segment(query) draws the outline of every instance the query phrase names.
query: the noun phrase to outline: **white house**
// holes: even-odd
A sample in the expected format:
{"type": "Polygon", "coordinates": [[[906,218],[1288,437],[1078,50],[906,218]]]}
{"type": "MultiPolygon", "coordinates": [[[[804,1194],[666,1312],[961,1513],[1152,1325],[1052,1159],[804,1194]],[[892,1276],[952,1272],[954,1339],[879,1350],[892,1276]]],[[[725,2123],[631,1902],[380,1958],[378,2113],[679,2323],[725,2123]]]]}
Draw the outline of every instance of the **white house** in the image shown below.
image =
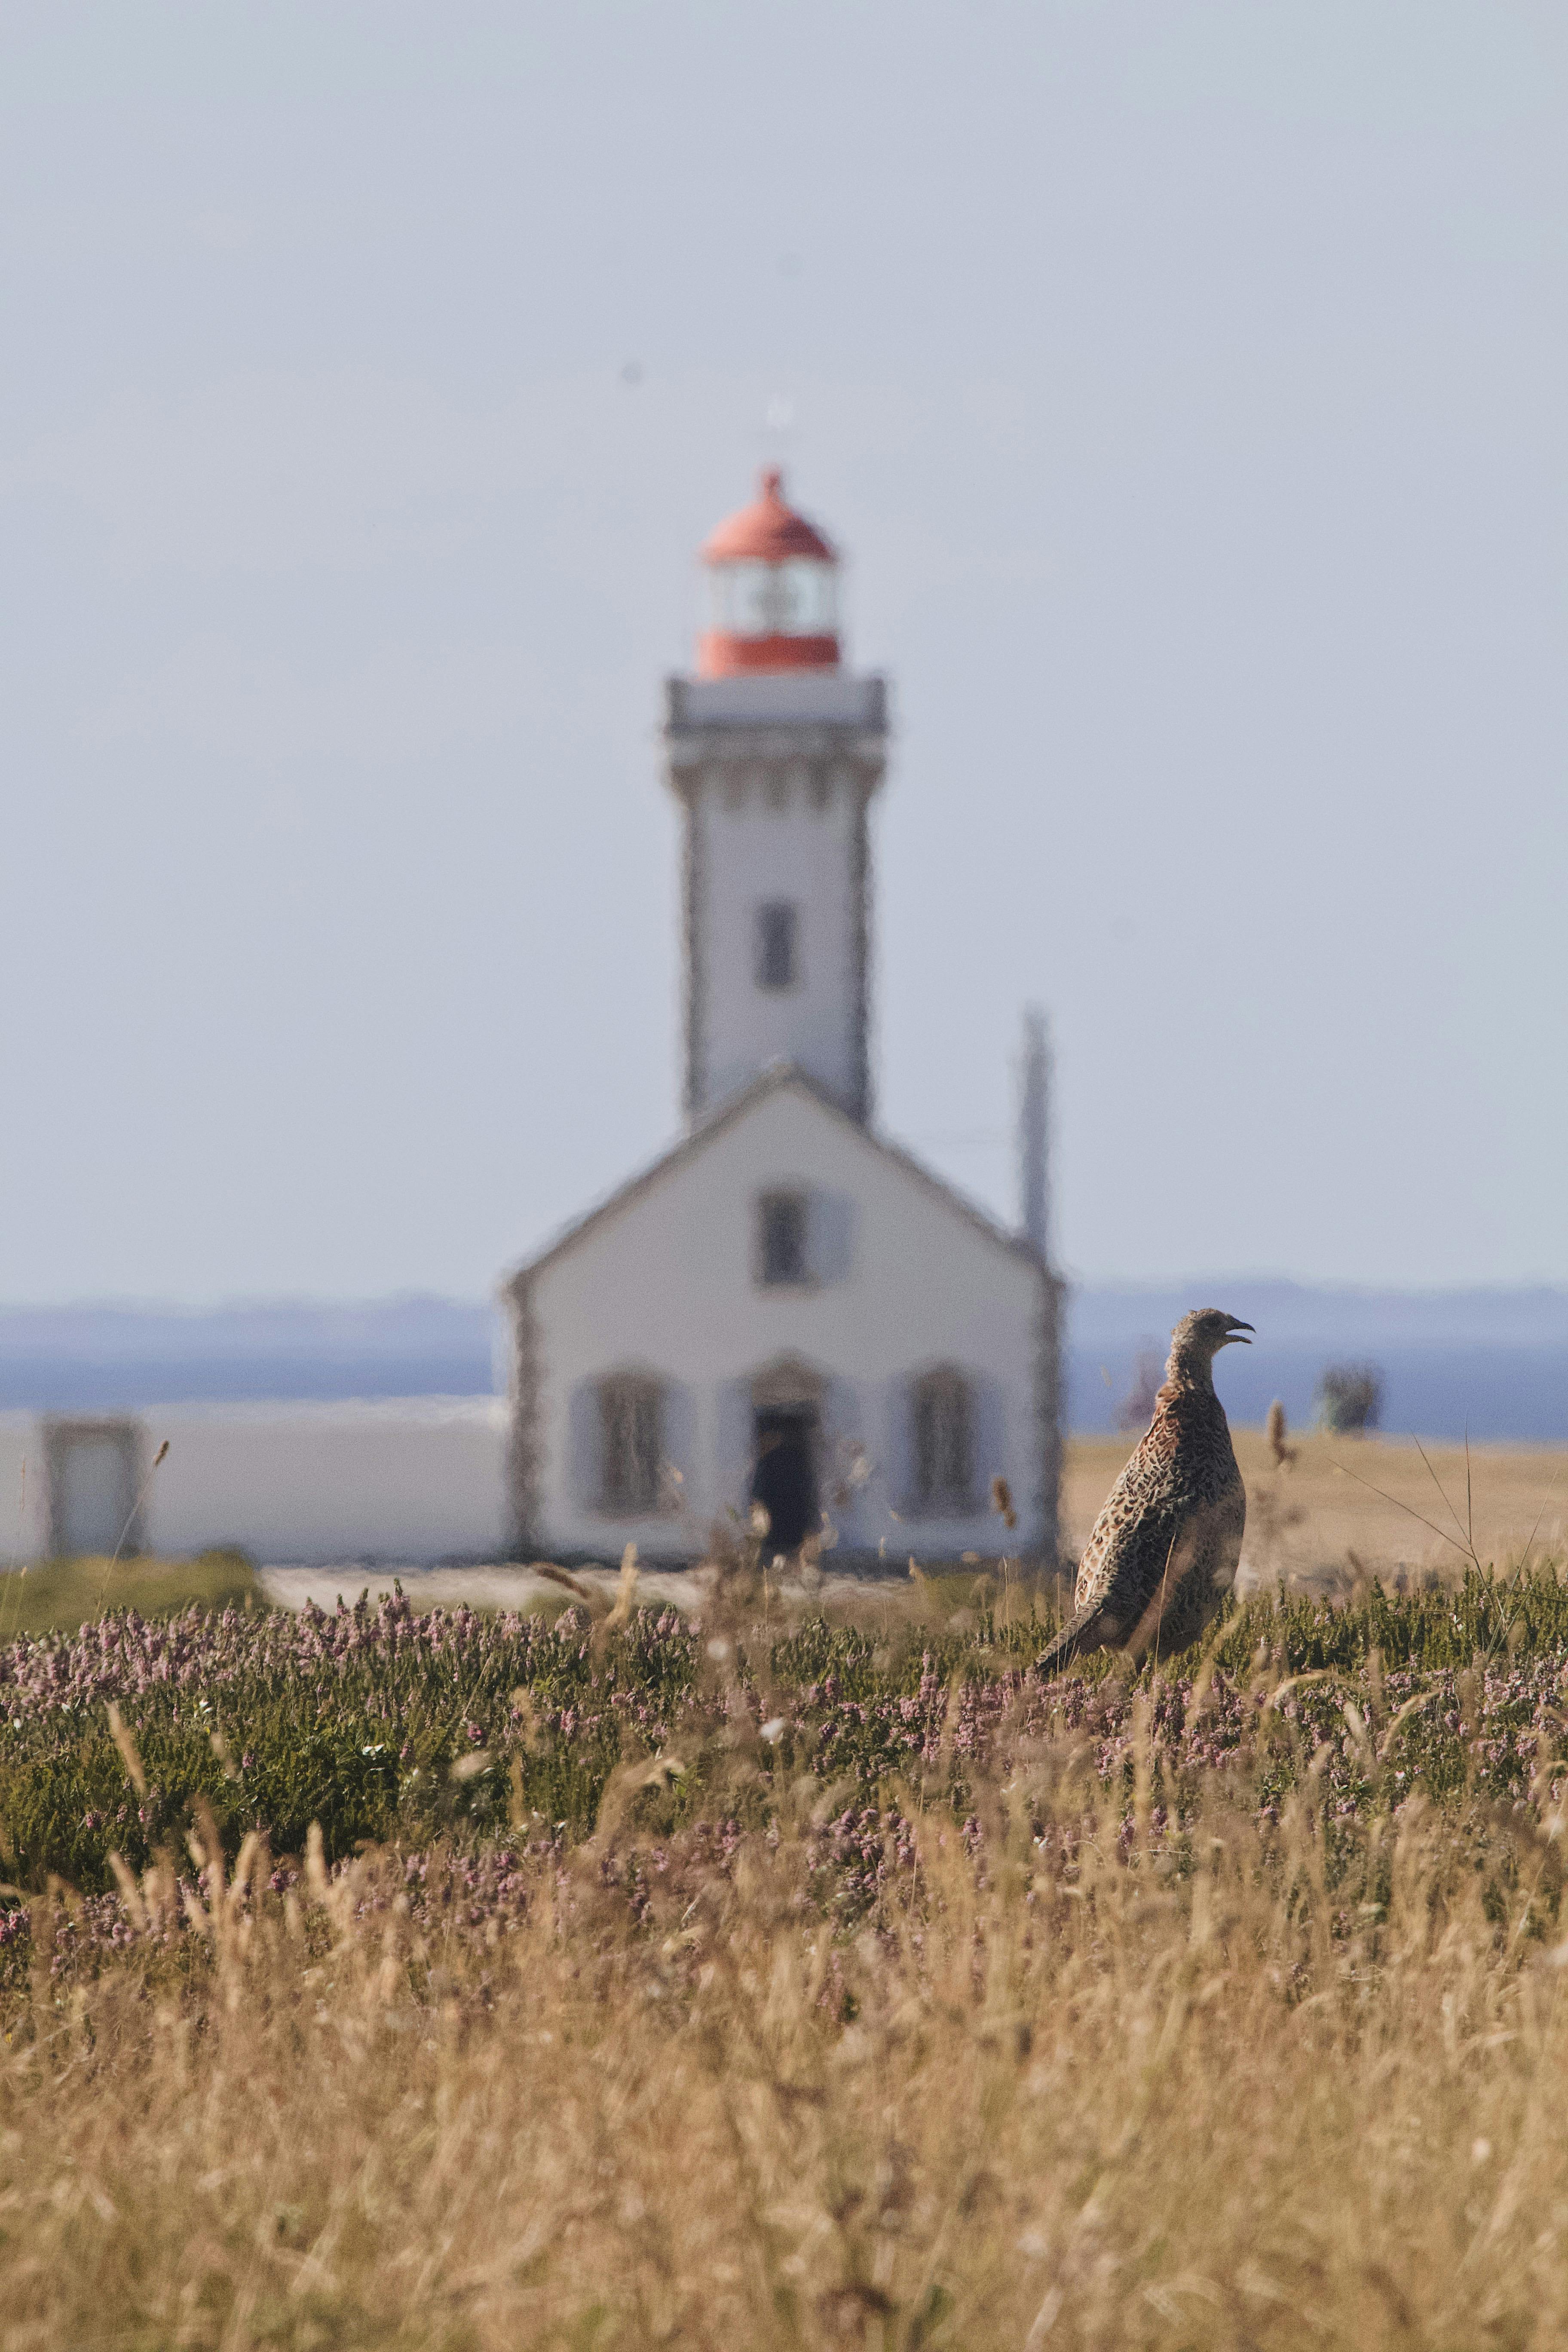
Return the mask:
{"type": "Polygon", "coordinates": [[[1059,1288],[1043,1252],[1043,1113],[1037,1079],[1026,1094],[1034,1234],[1008,1232],[873,1129],[869,1043],[869,812],[886,766],[886,686],[840,667],[834,549],[785,503],[771,472],[756,502],[725,523],[703,551],[712,602],[695,677],[668,680],[664,741],[684,831],[685,1139],[512,1276],[504,1291],[514,1320],[510,1474],[514,1549],[597,1558],[633,1539],[645,1558],[690,1556],[717,1524],[764,1504],[773,1544],[786,1553],[818,1531],[845,1557],[940,1559],[1000,1546],[1054,1553],[1060,1450],[1059,1288]],[[1005,1538],[989,1507],[994,1478],[1007,1480],[1020,1525],[1005,1538]]]}

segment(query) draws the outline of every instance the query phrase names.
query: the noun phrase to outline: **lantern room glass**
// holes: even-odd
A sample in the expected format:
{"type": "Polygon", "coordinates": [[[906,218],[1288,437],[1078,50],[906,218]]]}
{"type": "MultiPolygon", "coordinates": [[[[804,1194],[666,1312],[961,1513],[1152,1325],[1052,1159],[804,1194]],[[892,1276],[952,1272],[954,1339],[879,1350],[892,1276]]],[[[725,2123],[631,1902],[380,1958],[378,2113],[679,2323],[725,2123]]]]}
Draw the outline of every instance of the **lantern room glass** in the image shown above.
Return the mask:
{"type": "Polygon", "coordinates": [[[837,572],[831,563],[811,559],[795,559],[779,563],[752,561],[715,564],[709,571],[710,627],[725,633],[747,636],[784,635],[818,636],[834,635],[837,627],[837,572]]]}

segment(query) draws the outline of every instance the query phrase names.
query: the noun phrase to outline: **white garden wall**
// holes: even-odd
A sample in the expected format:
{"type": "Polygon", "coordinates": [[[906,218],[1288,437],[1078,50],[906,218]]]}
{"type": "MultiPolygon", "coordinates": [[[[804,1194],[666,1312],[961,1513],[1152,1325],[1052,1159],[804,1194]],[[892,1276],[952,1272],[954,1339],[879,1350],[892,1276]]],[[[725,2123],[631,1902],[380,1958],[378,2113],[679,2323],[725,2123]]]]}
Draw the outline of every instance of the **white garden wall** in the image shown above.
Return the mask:
{"type": "MultiPolygon", "coordinates": [[[[442,1559],[493,1560],[503,1556],[508,1520],[505,1483],[506,1408],[498,1398],[420,1398],[324,1403],[189,1404],[150,1408],[134,1417],[142,1433],[142,1459],[149,1466],[165,1439],[169,1454],[149,1477],[142,1514],[142,1549],[167,1558],[234,1546],[268,1563],[385,1562],[415,1565],[442,1559]]],[[[37,1559],[49,1549],[45,1465],[47,1433],[42,1416],[0,1416],[0,1507],[20,1492],[20,1463],[26,1456],[27,1507],[19,1555],[37,1559]]],[[[0,1533],[0,1558],[13,1548],[8,1530],[0,1533]]]]}

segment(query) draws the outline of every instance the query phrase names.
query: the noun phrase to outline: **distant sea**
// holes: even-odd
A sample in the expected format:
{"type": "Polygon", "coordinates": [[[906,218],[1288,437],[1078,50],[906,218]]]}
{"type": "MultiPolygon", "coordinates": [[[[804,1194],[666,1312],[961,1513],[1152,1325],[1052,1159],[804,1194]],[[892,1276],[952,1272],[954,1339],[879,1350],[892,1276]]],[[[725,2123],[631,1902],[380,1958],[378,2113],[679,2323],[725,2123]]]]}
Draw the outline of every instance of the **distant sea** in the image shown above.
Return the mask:
{"type": "MultiPolygon", "coordinates": [[[[1568,1290],[1504,1288],[1414,1293],[1307,1286],[1267,1278],[1206,1276],[1167,1287],[1085,1286],[1071,1292],[1067,1357],[1068,1425],[1083,1433],[1114,1431],[1144,1360],[1162,1361],[1173,1322],[1192,1305],[1216,1305],[1257,1325],[1256,1345],[1226,1351],[1216,1381],[1233,1421],[1256,1424],[1279,1396],[1294,1427],[1311,1420],[1321,1373],[1331,1363],[1373,1362],[1384,1375],[1384,1429],[1444,1438],[1568,1443],[1568,1290]]],[[[244,1305],[192,1312],[130,1306],[0,1309],[0,1407],[76,1412],[130,1410],[170,1402],[489,1393],[504,1384],[504,1334],[489,1305],[414,1295],[364,1305],[244,1305]]]]}
{"type": "Polygon", "coordinates": [[[1233,1422],[1258,1424],[1279,1397],[1293,1427],[1312,1420],[1321,1374],[1330,1364],[1371,1363],[1384,1376],[1383,1429],[1440,1438],[1568,1443],[1568,1291],[1544,1288],[1482,1288],[1420,1293],[1308,1286],[1278,1280],[1222,1276],[1160,1288],[1088,1286],[1073,1294],[1068,1323],[1068,1425],[1083,1433],[1111,1431],[1135,1381],[1140,1356],[1163,1358],[1172,1324],[1192,1305],[1216,1305],[1257,1326],[1255,1343],[1228,1349],[1218,1359],[1215,1382],[1233,1422]]]}

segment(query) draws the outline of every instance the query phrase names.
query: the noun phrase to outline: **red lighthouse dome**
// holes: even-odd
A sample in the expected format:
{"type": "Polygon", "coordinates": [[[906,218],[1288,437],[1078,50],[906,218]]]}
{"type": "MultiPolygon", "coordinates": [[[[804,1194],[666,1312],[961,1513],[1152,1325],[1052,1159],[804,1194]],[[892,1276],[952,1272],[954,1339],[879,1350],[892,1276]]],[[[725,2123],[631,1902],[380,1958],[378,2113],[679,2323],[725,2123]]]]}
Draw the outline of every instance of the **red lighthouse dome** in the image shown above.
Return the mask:
{"type": "Polygon", "coordinates": [[[719,526],[701,551],[708,581],[708,624],[698,642],[698,674],[708,678],[745,673],[836,668],[841,660],[837,629],[838,555],[829,541],[784,500],[779,469],[763,471],[758,498],[719,526]]]}

